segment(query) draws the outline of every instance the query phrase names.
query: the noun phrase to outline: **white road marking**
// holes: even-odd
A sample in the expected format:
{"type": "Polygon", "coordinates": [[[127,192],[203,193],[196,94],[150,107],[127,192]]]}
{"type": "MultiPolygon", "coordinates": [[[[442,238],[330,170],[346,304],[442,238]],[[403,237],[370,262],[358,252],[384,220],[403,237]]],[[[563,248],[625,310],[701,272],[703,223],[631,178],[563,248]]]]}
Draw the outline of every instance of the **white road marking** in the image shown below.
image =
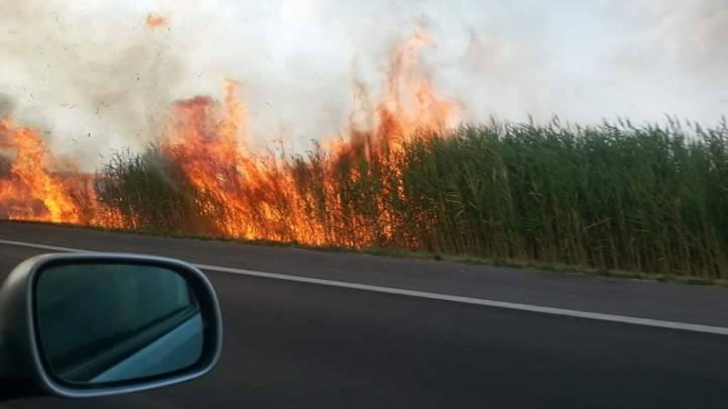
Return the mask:
{"type": "Polygon", "coordinates": [[[20,247],[25,247],[38,249],[55,251],[62,252],[83,252],[88,250],[77,249],[73,248],[63,247],[48,245],[39,244],[23,242],[6,240],[0,240],[0,244],[4,245],[8,245],[20,247]]]}
{"type": "MultiPolygon", "coordinates": [[[[334,287],[381,293],[405,296],[417,298],[452,302],[545,314],[579,318],[668,329],[723,335],[728,335],[728,328],[671,321],[590,312],[525,304],[450,295],[380,286],[322,279],[250,270],[228,267],[191,263],[198,268],[206,271],[210,271],[286,281],[334,287]]],[[[92,250],[88,250],[57,246],[6,240],[0,240],[0,245],[6,245],[64,252],[93,252],[92,250]]]]}

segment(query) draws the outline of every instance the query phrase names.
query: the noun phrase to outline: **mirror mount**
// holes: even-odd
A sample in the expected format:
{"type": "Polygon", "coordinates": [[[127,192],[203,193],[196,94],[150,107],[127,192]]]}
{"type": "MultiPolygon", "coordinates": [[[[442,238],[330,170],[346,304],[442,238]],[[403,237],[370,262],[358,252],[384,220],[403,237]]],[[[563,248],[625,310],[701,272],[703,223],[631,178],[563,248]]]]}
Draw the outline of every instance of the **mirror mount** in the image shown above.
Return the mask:
{"type": "Polygon", "coordinates": [[[31,369],[30,351],[28,347],[30,342],[27,321],[32,318],[28,314],[27,306],[24,302],[25,288],[27,284],[28,273],[33,263],[32,260],[27,260],[16,267],[7,278],[0,291],[0,380],[3,386],[0,390],[0,400],[14,399],[47,394],[45,390],[39,384],[31,369]]]}
{"type": "Polygon", "coordinates": [[[0,380],[2,387],[0,387],[0,402],[15,399],[34,396],[44,395],[48,394],[43,389],[39,387],[30,374],[23,377],[20,371],[21,366],[16,364],[16,356],[13,352],[11,343],[7,341],[7,337],[4,333],[0,333],[0,380]]]}

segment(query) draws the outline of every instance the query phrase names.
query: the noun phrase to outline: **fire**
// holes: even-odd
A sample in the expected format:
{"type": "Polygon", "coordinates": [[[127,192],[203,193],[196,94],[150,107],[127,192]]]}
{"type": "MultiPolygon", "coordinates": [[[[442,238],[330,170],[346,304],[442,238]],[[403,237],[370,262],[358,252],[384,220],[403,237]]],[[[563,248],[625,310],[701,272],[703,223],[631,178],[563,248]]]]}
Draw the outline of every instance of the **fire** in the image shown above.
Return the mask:
{"type": "Polygon", "coordinates": [[[421,71],[420,50],[425,47],[434,46],[435,42],[425,29],[418,29],[413,36],[399,44],[392,52],[392,62],[385,94],[376,110],[378,122],[378,139],[397,142],[416,135],[420,132],[425,133],[442,131],[455,127],[462,119],[461,107],[456,102],[438,95],[429,76],[421,71]]]}
{"type": "MultiPolygon", "coordinates": [[[[451,99],[443,97],[438,94],[428,73],[422,70],[420,52],[423,48],[435,46],[434,40],[426,30],[419,27],[412,36],[396,45],[390,52],[390,66],[384,91],[373,111],[368,113],[369,107],[358,107],[366,118],[364,128],[352,123],[348,131],[350,139],[349,143],[329,143],[327,147],[336,151],[367,141],[380,149],[385,146],[390,149],[399,149],[402,143],[419,134],[427,134],[452,129],[460,124],[464,115],[462,105],[451,99]]],[[[367,90],[362,86],[357,86],[356,100],[366,99],[367,90]]]]}
{"type": "Polygon", "coordinates": [[[151,13],[147,15],[146,22],[146,27],[151,30],[155,30],[164,28],[169,25],[169,18],[163,15],[156,13],[151,13]]]}
{"type": "Polygon", "coordinates": [[[76,178],[69,181],[51,173],[45,168],[45,164],[55,160],[49,152],[39,134],[34,130],[17,126],[11,121],[6,119],[0,122],[0,149],[15,151],[15,157],[11,166],[9,178],[4,180],[0,180],[0,209],[4,209],[6,216],[11,219],[42,220],[53,222],[80,223],[83,212],[73,197],[73,191],[79,187],[77,183],[80,179],[76,178]]]}
{"type": "MultiPolygon", "coordinates": [[[[223,101],[201,96],[177,102],[171,110],[166,133],[160,137],[159,153],[182,170],[175,183],[188,183],[194,190],[195,217],[210,222],[204,224],[204,233],[217,236],[304,243],[312,245],[339,245],[357,247],[384,245],[398,236],[401,243],[404,220],[399,220],[390,203],[406,200],[401,171],[404,155],[403,146],[416,135],[423,136],[452,129],[462,120],[463,110],[456,101],[439,96],[428,73],[422,67],[419,55],[422,48],[435,43],[425,30],[417,30],[415,34],[392,49],[390,70],[377,103],[370,109],[360,105],[356,117],[339,137],[324,140],[321,149],[306,158],[295,159],[250,150],[251,131],[247,108],[239,96],[241,85],[234,81],[226,81],[223,101]],[[387,185],[375,193],[372,186],[387,185]]],[[[89,224],[110,227],[123,227],[120,216],[97,199],[88,177],[63,178],[49,171],[55,161],[36,132],[5,121],[0,128],[0,149],[15,151],[9,178],[0,178],[0,210],[7,209],[6,218],[89,224]]],[[[163,21],[149,16],[148,26],[153,27],[163,21]]],[[[366,90],[359,86],[357,96],[364,98],[366,90]]],[[[424,214],[419,222],[428,224],[428,216],[424,214]]]]}

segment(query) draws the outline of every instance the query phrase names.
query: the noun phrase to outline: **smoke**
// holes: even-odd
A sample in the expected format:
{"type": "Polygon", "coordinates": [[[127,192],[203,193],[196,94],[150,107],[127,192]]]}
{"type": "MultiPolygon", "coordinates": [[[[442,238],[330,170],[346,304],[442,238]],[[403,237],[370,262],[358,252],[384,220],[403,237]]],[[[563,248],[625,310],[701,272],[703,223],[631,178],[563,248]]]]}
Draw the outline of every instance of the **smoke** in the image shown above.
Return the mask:
{"type": "Polygon", "coordinates": [[[21,123],[37,126],[46,131],[52,148],[95,167],[112,149],[139,148],[159,135],[165,112],[175,100],[202,94],[220,97],[223,78],[239,80],[242,96],[248,105],[255,140],[259,147],[281,137],[292,152],[308,148],[310,140],[333,136],[346,125],[355,106],[355,87],[365,84],[371,95],[379,93],[388,69],[389,50],[419,26],[424,26],[438,44],[424,52],[423,62],[441,93],[466,105],[470,120],[477,122],[493,116],[521,121],[529,114],[542,121],[556,114],[568,120],[592,122],[624,115],[636,121],[660,121],[667,114],[713,123],[728,110],[728,4],[725,0],[602,0],[593,2],[520,0],[509,2],[490,0],[417,0],[351,2],[335,0],[281,0],[262,2],[227,0],[100,0],[93,2],[66,2],[62,0],[0,0],[0,116],[11,115],[21,123]],[[162,17],[164,24],[147,27],[149,15],[162,17]]]}
{"type": "MultiPolygon", "coordinates": [[[[77,8],[60,0],[28,1],[0,0],[0,25],[4,31],[0,37],[0,79],[0,93],[5,96],[3,105],[15,107],[13,114],[17,121],[42,128],[50,139],[50,144],[57,152],[73,154],[78,158],[95,157],[97,152],[124,146],[137,147],[149,142],[157,127],[155,119],[176,96],[174,92],[184,73],[184,59],[175,54],[183,49],[171,35],[151,33],[144,27],[144,13],[138,10],[121,10],[118,14],[108,8],[77,8]]],[[[10,110],[0,108],[0,114],[8,115],[10,110]]]]}
{"type": "Polygon", "coordinates": [[[442,82],[453,86],[466,100],[476,121],[492,114],[502,118],[523,119],[529,114],[542,121],[554,115],[573,121],[593,122],[627,116],[637,122],[664,121],[665,114],[715,124],[728,110],[728,40],[728,3],[724,0],[606,0],[591,2],[576,2],[564,0],[534,3],[525,1],[512,2],[524,7],[514,14],[507,7],[493,6],[492,24],[471,25],[469,42],[463,58],[442,82]]]}
{"type": "Polygon", "coordinates": [[[15,103],[13,99],[9,96],[0,93],[0,118],[9,118],[13,112],[15,107],[15,103]]]}
{"type": "Polygon", "coordinates": [[[651,118],[660,111],[703,121],[714,122],[728,111],[728,46],[728,3],[723,0],[694,0],[690,1],[660,0],[644,0],[640,2],[616,0],[613,8],[620,13],[630,30],[616,35],[613,49],[606,52],[602,61],[605,74],[612,74],[613,80],[612,84],[621,90],[621,98],[626,98],[630,92],[634,99],[651,118]]]}

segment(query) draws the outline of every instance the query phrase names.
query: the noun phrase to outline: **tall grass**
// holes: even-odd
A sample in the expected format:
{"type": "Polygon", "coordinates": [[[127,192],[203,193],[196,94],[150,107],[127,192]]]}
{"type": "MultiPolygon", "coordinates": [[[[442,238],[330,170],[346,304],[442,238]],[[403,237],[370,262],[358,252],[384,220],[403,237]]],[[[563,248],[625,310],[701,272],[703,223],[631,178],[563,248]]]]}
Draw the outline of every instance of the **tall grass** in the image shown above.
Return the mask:
{"type": "Polygon", "coordinates": [[[409,152],[408,170],[416,173],[417,187],[429,208],[436,209],[435,248],[439,251],[587,265],[598,268],[619,269],[723,278],[728,271],[728,135],[725,125],[708,132],[696,127],[688,135],[676,123],[666,127],[635,128],[628,124],[614,125],[606,124],[597,128],[496,124],[487,127],[465,129],[452,139],[421,140],[409,152]]]}
{"type": "Polygon", "coordinates": [[[409,140],[400,153],[368,149],[363,145],[335,155],[316,148],[306,156],[292,158],[267,173],[265,185],[247,185],[244,177],[230,187],[234,195],[243,196],[246,209],[227,205],[213,192],[202,192],[187,181],[179,163],[152,148],[142,155],[119,154],[100,174],[96,186],[103,203],[118,210],[134,227],[166,232],[217,235],[227,234],[220,220],[249,223],[263,238],[357,247],[370,246],[476,256],[577,264],[602,269],[616,269],[728,279],[728,127],[725,122],[712,129],[671,121],[667,125],[636,127],[626,121],[585,127],[554,122],[546,125],[493,122],[477,127],[467,127],[447,135],[420,135],[409,140]],[[294,192],[279,184],[285,177],[293,181],[294,192]]]}
{"type": "Polygon", "coordinates": [[[114,210],[113,215],[120,219],[113,224],[136,230],[179,235],[214,235],[218,234],[210,220],[201,216],[200,202],[201,196],[188,181],[178,164],[161,155],[158,147],[151,146],[144,154],[136,155],[126,152],[115,154],[98,174],[94,183],[98,200],[103,206],[114,210]]]}

